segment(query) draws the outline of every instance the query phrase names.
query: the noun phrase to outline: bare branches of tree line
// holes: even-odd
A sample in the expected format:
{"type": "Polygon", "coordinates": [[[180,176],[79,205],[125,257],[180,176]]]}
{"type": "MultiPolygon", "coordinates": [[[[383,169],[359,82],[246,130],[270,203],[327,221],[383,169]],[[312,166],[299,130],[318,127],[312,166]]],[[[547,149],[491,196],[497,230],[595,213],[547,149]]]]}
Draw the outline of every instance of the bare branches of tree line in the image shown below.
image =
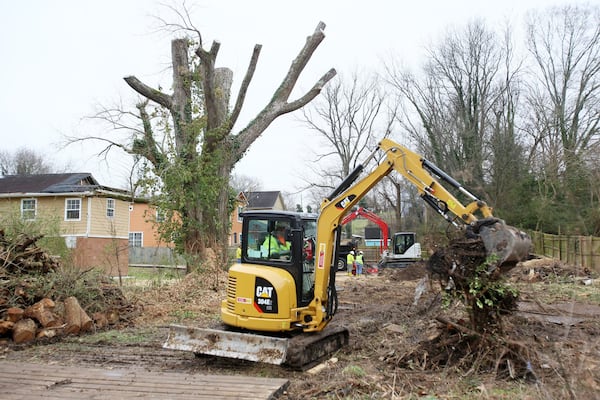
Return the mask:
{"type": "Polygon", "coordinates": [[[20,148],[13,152],[5,151],[0,151],[0,175],[24,175],[41,174],[55,172],[56,168],[52,163],[52,161],[35,152],[36,151],[26,148],[20,148]]]}
{"type": "MultiPolygon", "coordinates": [[[[321,136],[328,149],[315,156],[319,166],[326,165],[325,160],[333,160],[318,174],[324,178],[311,184],[317,189],[331,187],[361,159],[374,142],[388,135],[418,151],[495,206],[498,214],[512,224],[548,232],[571,231],[575,233],[600,234],[600,185],[597,178],[600,174],[599,155],[600,87],[600,10],[597,6],[568,5],[530,12],[526,18],[526,36],[524,41],[516,40],[510,25],[497,32],[480,20],[471,21],[465,27],[450,31],[440,40],[427,48],[427,56],[419,71],[413,72],[399,65],[398,60],[390,60],[381,76],[375,78],[355,75],[346,80],[342,77],[327,87],[322,96],[302,111],[305,125],[321,136]]],[[[372,206],[394,209],[398,219],[396,230],[404,227],[400,217],[421,212],[418,204],[403,204],[403,200],[414,201],[414,193],[400,181],[387,181],[387,187],[380,187],[378,199],[386,199],[387,204],[371,199],[372,206]]]]}

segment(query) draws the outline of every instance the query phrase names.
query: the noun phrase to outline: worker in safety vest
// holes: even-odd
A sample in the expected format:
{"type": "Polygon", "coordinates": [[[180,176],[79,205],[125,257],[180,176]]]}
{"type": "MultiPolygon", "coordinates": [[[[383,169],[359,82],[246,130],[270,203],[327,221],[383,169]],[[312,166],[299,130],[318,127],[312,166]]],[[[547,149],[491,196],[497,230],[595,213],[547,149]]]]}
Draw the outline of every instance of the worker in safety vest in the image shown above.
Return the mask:
{"type": "Polygon", "coordinates": [[[347,270],[348,276],[351,276],[354,268],[355,266],[355,262],[354,251],[350,251],[347,256],[347,270]]]}
{"type": "Polygon", "coordinates": [[[238,246],[236,250],[236,259],[237,263],[241,263],[241,257],[242,253],[241,246],[238,246]]]}
{"type": "Polygon", "coordinates": [[[280,258],[284,256],[290,257],[291,242],[286,241],[285,234],[285,227],[281,225],[277,225],[274,232],[268,235],[265,239],[261,247],[261,250],[264,257],[271,258],[280,258]]]}
{"type": "Polygon", "coordinates": [[[363,259],[363,251],[359,251],[355,258],[356,270],[356,275],[358,276],[362,275],[363,271],[364,260],[363,259]]]}

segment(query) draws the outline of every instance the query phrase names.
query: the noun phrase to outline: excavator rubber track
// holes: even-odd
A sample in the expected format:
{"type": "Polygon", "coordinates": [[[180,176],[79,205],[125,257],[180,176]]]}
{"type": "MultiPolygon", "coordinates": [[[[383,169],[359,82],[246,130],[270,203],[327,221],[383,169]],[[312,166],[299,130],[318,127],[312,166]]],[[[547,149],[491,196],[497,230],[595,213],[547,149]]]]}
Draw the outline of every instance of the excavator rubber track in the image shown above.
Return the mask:
{"type": "Polygon", "coordinates": [[[329,325],[320,332],[310,333],[296,332],[282,336],[268,333],[255,333],[244,331],[238,331],[225,325],[214,328],[202,328],[178,325],[170,325],[168,338],[163,345],[164,348],[193,352],[197,354],[209,355],[234,359],[239,359],[285,366],[295,370],[305,370],[349,343],[349,331],[344,327],[329,325]]]}
{"type": "Polygon", "coordinates": [[[296,335],[290,339],[285,365],[296,370],[305,370],[311,367],[329,355],[349,344],[349,332],[347,328],[330,324],[325,329],[320,332],[310,333],[304,333],[296,335]]]}

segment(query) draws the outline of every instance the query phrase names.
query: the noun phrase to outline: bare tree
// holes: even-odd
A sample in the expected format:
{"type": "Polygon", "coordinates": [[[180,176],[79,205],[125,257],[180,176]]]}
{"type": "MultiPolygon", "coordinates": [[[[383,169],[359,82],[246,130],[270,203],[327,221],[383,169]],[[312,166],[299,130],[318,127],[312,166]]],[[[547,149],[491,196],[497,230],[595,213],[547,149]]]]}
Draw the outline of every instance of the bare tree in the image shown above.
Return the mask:
{"type": "MultiPolygon", "coordinates": [[[[246,72],[231,110],[229,104],[232,81],[232,70],[214,67],[221,44],[215,41],[205,50],[202,34],[193,24],[187,11],[181,12],[171,8],[179,18],[179,24],[164,24],[187,37],[171,41],[173,78],[172,93],[166,93],[161,87],[153,88],[133,76],[125,77],[127,84],[144,98],[138,105],[137,117],[141,123],[128,144],[109,141],[108,148],[116,146],[146,161],[148,167],[157,179],[156,186],[164,203],[161,208],[171,210],[179,216],[173,220],[180,222],[170,231],[181,234],[174,238],[182,251],[203,261],[215,250],[221,261],[226,259],[224,248],[228,231],[228,216],[231,208],[229,179],[232,169],[253,143],[277,117],[301,108],[317,96],[326,83],[337,73],[331,68],[303,96],[291,101],[290,96],[300,75],[324,37],[325,24],[321,22],[306,40],[270,101],[247,126],[236,133],[232,131],[240,114],[256,68],[262,45],[255,46],[246,72]]],[[[119,116],[110,112],[102,117],[115,121],[115,128],[125,127],[119,116]]]]}
{"type": "Polygon", "coordinates": [[[502,61],[506,59],[505,50],[495,33],[487,29],[483,21],[477,20],[468,24],[465,29],[451,31],[436,45],[428,48],[428,58],[419,77],[393,64],[387,67],[387,79],[406,103],[399,122],[417,145],[419,151],[439,166],[472,188],[483,193],[485,189],[484,184],[489,177],[486,173],[486,165],[493,159],[489,144],[492,136],[499,128],[497,124],[504,121],[495,117],[500,113],[504,115],[502,93],[506,90],[502,82],[502,61]]]}
{"type": "Polygon", "coordinates": [[[510,27],[506,26],[503,41],[498,43],[502,50],[503,64],[492,91],[495,95],[490,107],[488,120],[490,129],[488,162],[483,164],[487,178],[487,190],[490,196],[494,201],[494,207],[499,210],[514,210],[524,203],[522,193],[519,193],[519,188],[522,182],[527,179],[531,155],[527,150],[524,140],[523,133],[519,127],[528,114],[526,110],[519,112],[523,90],[523,80],[522,61],[515,58],[510,27]]]}
{"type": "Polygon", "coordinates": [[[314,172],[322,179],[318,182],[310,182],[312,187],[327,189],[333,188],[357,166],[375,146],[377,141],[390,135],[395,116],[395,106],[389,104],[388,99],[378,78],[374,76],[362,80],[359,73],[354,73],[348,81],[340,79],[326,87],[322,96],[315,100],[310,107],[303,109],[303,123],[311,129],[318,133],[319,138],[325,142],[321,152],[317,154],[314,165],[319,165],[319,169],[314,172]]]}
{"type": "Polygon", "coordinates": [[[239,174],[232,174],[230,185],[236,193],[243,192],[253,192],[261,190],[262,185],[260,181],[253,177],[248,176],[239,174]]]}
{"type": "Polygon", "coordinates": [[[5,151],[0,152],[0,173],[3,175],[23,175],[46,174],[55,171],[55,168],[49,160],[43,156],[30,149],[24,148],[19,148],[13,153],[5,151]]]}
{"type": "MultiPolygon", "coordinates": [[[[537,164],[547,185],[545,192],[556,199],[560,198],[579,209],[597,206],[598,198],[590,188],[597,186],[597,180],[588,172],[593,169],[590,161],[597,158],[600,128],[600,7],[567,5],[560,7],[553,7],[544,12],[530,12],[527,22],[527,45],[535,63],[528,99],[531,118],[528,127],[539,156],[537,164]]],[[[585,225],[586,212],[580,215],[580,222],[585,225]]]]}

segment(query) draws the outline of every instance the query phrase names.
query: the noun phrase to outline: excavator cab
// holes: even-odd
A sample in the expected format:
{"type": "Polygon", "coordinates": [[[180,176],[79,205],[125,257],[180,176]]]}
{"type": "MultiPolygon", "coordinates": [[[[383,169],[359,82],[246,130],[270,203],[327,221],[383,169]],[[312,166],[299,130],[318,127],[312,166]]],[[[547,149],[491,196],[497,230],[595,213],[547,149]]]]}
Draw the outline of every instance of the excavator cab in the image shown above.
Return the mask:
{"type": "Polygon", "coordinates": [[[230,326],[249,329],[272,331],[287,331],[296,323],[295,314],[291,310],[305,306],[311,301],[314,281],[314,242],[316,234],[317,214],[312,214],[281,211],[249,211],[241,214],[243,219],[241,244],[242,250],[241,263],[232,265],[229,270],[229,281],[226,299],[222,303],[221,311],[223,322],[230,326]]]}
{"type": "Polygon", "coordinates": [[[415,262],[422,260],[420,243],[417,242],[415,232],[397,232],[393,234],[391,246],[389,250],[387,250],[382,254],[382,258],[378,266],[379,268],[392,267],[406,267],[415,262]]]}

